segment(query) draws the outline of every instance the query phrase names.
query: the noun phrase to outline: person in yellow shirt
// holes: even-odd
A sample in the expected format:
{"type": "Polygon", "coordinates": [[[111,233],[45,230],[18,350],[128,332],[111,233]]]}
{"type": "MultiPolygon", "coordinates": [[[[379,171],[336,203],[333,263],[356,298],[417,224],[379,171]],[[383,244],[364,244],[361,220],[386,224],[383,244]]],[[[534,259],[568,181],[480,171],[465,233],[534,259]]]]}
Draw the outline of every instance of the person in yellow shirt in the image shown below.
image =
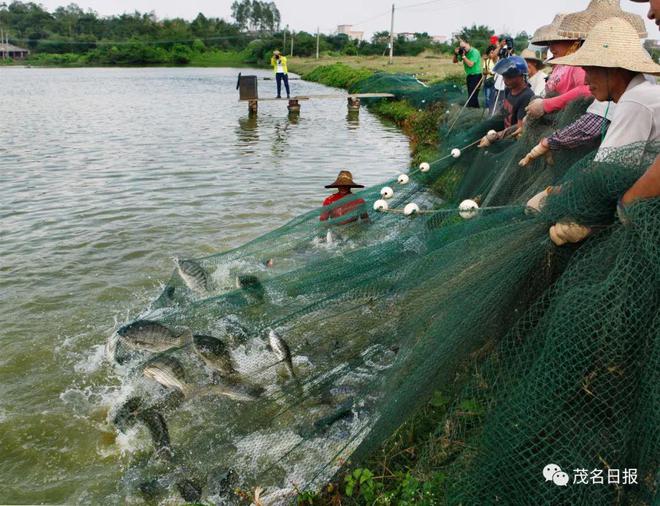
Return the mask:
{"type": "Polygon", "coordinates": [[[287,94],[287,98],[290,98],[290,91],[288,77],[287,58],[281,54],[279,50],[275,50],[271,59],[271,65],[272,65],[276,76],[277,90],[277,98],[281,98],[281,86],[283,81],[287,94]]]}

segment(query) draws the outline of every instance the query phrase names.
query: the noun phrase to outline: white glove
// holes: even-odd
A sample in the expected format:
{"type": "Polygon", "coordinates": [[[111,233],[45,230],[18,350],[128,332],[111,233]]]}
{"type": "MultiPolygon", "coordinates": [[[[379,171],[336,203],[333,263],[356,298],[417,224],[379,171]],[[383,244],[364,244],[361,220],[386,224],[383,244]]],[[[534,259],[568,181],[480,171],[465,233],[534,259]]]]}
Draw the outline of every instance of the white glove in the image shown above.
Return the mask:
{"type": "Polygon", "coordinates": [[[545,113],[543,104],[544,104],[543,99],[538,98],[533,100],[532,100],[526,108],[526,113],[530,118],[535,119],[542,117],[545,113]]]}
{"type": "Polygon", "coordinates": [[[546,155],[550,152],[550,148],[541,141],[538,145],[533,148],[519,163],[520,167],[525,167],[538,158],[544,155],[546,155]]]}
{"type": "Polygon", "coordinates": [[[550,228],[549,235],[552,241],[555,245],[560,246],[570,243],[579,243],[591,234],[591,228],[574,223],[557,223],[550,228]]]}
{"type": "Polygon", "coordinates": [[[480,142],[478,147],[480,148],[489,147],[493,143],[499,140],[500,136],[501,135],[497,132],[491,131],[493,132],[490,132],[482,138],[480,142]]]}
{"type": "Polygon", "coordinates": [[[527,209],[539,212],[541,211],[545,204],[545,202],[549,193],[548,189],[546,189],[541,192],[537,194],[528,201],[526,205],[527,209]]]}

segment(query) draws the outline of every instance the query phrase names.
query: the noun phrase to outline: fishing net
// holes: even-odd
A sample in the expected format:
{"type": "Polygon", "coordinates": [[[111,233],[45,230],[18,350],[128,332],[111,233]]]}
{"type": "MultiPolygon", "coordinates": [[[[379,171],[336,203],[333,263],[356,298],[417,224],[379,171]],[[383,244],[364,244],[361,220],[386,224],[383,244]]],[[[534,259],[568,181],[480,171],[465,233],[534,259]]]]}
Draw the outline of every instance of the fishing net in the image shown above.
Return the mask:
{"type": "MultiPolygon", "coordinates": [[[[575,150],[521,168],[517,163],[542,136],[576,119],[588,104],[577,102],[564,112],[527,125],[523,137],[478,150],[475,143],[500,121],[472,112],[443,121],[437,159],[423,167],[309,213],[237,249],[204,258],[181,260],[159,298],[134,322],[120,328],[109,346],[123,385],[124,398],[111,415],[117,426],[144,443],[133,455],[121,485],[123,495],[157,501],[172,494],[219,504],[237,504],[259,487],[262,504],[287,504],[302,491],[319,489],[349,462],[357,463],[373,454],[393,432],[432,397],[446,399],[447,414],[434,433],[433,444],[421,459],[427,469],[445,474],[438,504],[646,504],[655,492],[660,442],[658,427],[660,205],[657,199],[639,202],[628,209],[626,226],[615,219],[616,201],[658,154],[658,146],[632,146],[612,152],[605,161],[594,162],[594,152],[575,150]],[[557,485],[542,476],[548,463],[566,469],[637,469],[637,485],[557,485]],[[591,227],[592,235],[581,244],[555,247],[548,238],[549,225],[566,219],[591,227]],[[525,209],[525,200],[549,185],[561,185],[538,214],[525,209]],[[166,346],[150,351],[128,344],[148,326],[166,346]],[[215,360],[205,360],[204,343],[215,342],[215,360]],[[155,374],[169,366],[177,381],[155,374]]],[[[360,84],[360,91],[386,91],[390,77],[380,75],[360,84]]],[[[424,86],[404,81],[402,96],[426,93],[424,86]]],[[[455,97],[432,99],[451,105],[455,97]]]]}

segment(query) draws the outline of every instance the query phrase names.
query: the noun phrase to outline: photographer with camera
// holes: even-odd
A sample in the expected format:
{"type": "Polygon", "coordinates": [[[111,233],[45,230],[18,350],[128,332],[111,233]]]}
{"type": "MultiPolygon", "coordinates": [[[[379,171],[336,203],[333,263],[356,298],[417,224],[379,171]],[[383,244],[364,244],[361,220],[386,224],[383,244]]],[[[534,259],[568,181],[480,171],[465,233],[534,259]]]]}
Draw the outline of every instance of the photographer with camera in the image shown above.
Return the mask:
{"type": "Polygon", "coordinates": [[[515,54],[514,43],[513,38],[508,35],[501,35],[499,41],[499,50],[498,55],[500,60],[507,58],[515,54]]]}
{"type": "Polygon", "coordinates": [[[281,54],[279,50],[275,50],[271,59],[271,64],[275,72],[276,76],[277,94],[277,98],[281,98],[281,86],[283,80],[287,95],[287,98],[290,98],[290,91],[288,77],[287,58],[281,54]]]}
{"type": "Polygon", "coordinates": [[[478,97],[480,86],[483,79],[482,72],[482,59],[479,51],[471,46],[466,40],[460,40],[460,44],[455,50],[455,55],[453,59],[454,63],[462,62],[464,66],[464,70],[467,77],[467,84],[469,100],[466,107],[480,108],[478,97]]]}

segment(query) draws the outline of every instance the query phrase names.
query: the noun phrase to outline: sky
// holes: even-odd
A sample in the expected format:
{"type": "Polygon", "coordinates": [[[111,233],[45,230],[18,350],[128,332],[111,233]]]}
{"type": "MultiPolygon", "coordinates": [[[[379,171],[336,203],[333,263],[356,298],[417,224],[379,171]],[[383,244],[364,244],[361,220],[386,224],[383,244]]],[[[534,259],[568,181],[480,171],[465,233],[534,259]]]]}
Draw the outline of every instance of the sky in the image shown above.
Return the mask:
{"type": "MultiPolygon", "coordinates": [[[[531,33],[540,26],[550,23],[556,13],[582,10],[588,6],[589,0],[404,0],[396,1],[394,32],[427,32],[431,35],[451,35],[465,25],[485,24],[493,28],[499,33],[517,33],[523,30],[531,33]]],[[[333,33],[339,24],[354,24],[354,30],[364,31],[368,34],[383,30],[389,31],[392,0],[274,0],[280,11],[283,23],[298,31],[315,32],[318,26],[323,33],[333,33]]],[[[76,3],[85,9],[90,8],[103,15],[109,15],[136,11],[147,12],[154,11],[159,18],[180,17],[192,20],[200,11],[207,17],[221,17],[230,20],[232,0],[108,0],[77,0],[76,3]]],[[[658,28],[645,17],[649,4],[620,0],[624,10],[642,15],[646,21],[650,38],[659,39],[658,28]]],[[[67,4],[70,0],[40,0],[41,4],[51,10],[60,5],[67,4]]]]}

